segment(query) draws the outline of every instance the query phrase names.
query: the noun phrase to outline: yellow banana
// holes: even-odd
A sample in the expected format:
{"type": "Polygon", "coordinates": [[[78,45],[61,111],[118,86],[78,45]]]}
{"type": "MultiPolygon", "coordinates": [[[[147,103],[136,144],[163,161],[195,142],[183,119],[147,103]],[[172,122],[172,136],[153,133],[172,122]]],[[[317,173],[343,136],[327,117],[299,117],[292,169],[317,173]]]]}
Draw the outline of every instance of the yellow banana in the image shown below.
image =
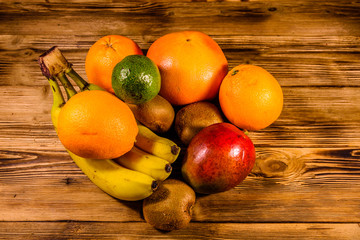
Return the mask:
{"type": "MultiPolygon", "coordinates": [[[[145,198],[154,192],[158,185],[158,181],[164,180],[170,175],[172,170],[171,165],[177,158],[181,150],[173,141],[159,136],[143,125],[138,125],[139,129],[139,133],[134,148],[128,153],[115,160],[98,160],[82,158],[68,151],[70,155],[79,168],[87,175],[90,180],[106,193],[116,198],[124,200],[140,200],[145,198]]],[[[54,100],[51,113],[53,124],[56,130],[58,116],[62,107],[65,103],[64,99],[56,79],[60,81],[65,89],[68,99],[77,93],[67,78],[66,74],[70,76],[82,91],[87,90],[104,90],[96,85],[88,83],[83,79],[73,70],[72,65],[65,58],[57,47],[53,47],[41,56],[40,55],[39,63],[42,71],[49,81],[53,92],[54,100]]]]}
{"type": "Polygon", "coordinates": [[[116,162],[125,167],[129,169],[143,173],[148,175],[155,179],[155,180],[162,181],[169,177],[171,173],[172,169],[171,165],[168,161],[145,152],[137,147],[133,147],[129,152],[120,157],[115,159],[116,162]]]}
{"type": "MultiPolygon", "coordinates": [[[[87,82],[72,68],[72,64],[68,62],[61,52],[57,47],[52,47],[41,56],[39,60],[40,67],[44,75],[49,79],[53,79],[58,78],[64,87],[68,98],[70,98],[77,93],[65,75],[68,74],[80,88],[80,91],[89,90],[103,90],[101,87],[87,82]]],[[[139,132],[136,143],[136,146],[149,153],[166,160],[170,163],[173,163],[177,158],[180,152],[180,148],[171,140],[159,136],[143,125],[139,125],[139,132]]]]}
{"type": "MultiPolygon", "coordinates": [[[[67,150],[74,161],[77,165],[87,176],[90,180],[106,193],[118,199],[132,201],[141,200],[151,195],[157,188],[158,182],[150,176],[143,173],[128,169],[120,165],[109,159],[105,160],[100,160],[88,159],[80,157],[67,150]]],[[[51,111],[51,116],[54,127],[57,129],[58,120],[57,119],[62,107],[65,103],[63,96],[62,96],[60,88],[55,78],[51,75],[43,74],[48,78],[53,95],[53,103],[51,111]]],[[[41,64],[41,59],[39,59],[40,65],[44,74],[43,66],[41,64]]],[[[71,95],[70,96],[76,93],[70,91],[71,95]]]]}
{"type": "Polygon", "coordinates": [[[131,170],[121,166],[112,160],[107,159],[105,160],[88,159],[80,157],[68,151],[73,160],[82,171],[96,185],[105,192],[118,199],[132,201],[141,200],[151,195],[158,185],[157,181],[148,175],[140,172],[131,170]]]}
{"type": "Polygon", "coordinates": [[[169,139],[159,136],[152,131],[148,128],[143,125],[138,124],[139,131],[136,139],[135,146],[145,151],[158,157],[166,160],[170,163],[173,163],[177,158],[180,152],[180,148],[174,142],[169,139]]]}

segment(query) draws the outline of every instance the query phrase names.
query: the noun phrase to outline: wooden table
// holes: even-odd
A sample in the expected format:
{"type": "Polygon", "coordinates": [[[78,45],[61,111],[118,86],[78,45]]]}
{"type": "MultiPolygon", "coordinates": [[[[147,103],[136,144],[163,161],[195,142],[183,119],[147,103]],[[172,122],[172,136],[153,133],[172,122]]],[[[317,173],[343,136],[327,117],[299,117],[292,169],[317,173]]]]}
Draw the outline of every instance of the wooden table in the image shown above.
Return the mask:
{"type": "Polygon", "coordinates": [[[360,6],[360,1],[292,1],[260,1],[252,0],[234,1],[124,1],[89,1],[73,0],[66,4],[56,0],[2,1],[0,6],[0,239],[224,239],[360,239],[360,6]],[[138,43],[145,53],[151,43],[164,34],[183,30],[200,30],[211,36],[222,47],[231,68],[243,62],[262,66],[274,75],[282,86],[284,94],[284,109],[279,119],[270,127],[250,134],[257,151],[256,165],[248,178],[234,189],[223,193],[198,197],[191,224],[185,229],[166,233],[155,230],[143,220],[140,202],[119,201],[102,192],[77,168],[59,141],[50,120],[51,94],[47,80],[42,76],[37,63],[38,56],[52,46],[57,45],[82,76],[86,77],[84,63],[86,54],[90,46],[101,37],[110,34],[124,35],[138,43]]]}

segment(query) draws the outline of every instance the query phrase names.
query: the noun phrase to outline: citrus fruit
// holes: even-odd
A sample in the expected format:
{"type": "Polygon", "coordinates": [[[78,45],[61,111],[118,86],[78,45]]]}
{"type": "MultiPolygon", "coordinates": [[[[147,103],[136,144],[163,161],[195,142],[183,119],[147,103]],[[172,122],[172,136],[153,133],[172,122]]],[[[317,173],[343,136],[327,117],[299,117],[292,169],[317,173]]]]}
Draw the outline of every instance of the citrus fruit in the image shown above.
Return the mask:
{"type": "Polygon", "coordinates": [[[281,114],[283,105],[283,95],[281,87],[276,79],[266,70],[258,66],[250,65],[240,65],[233,68],[227,75],[222,82],[219,93],[219,101],[223,112],[228,120],[240,128],[248,130],[260,130],[272,124],[281,114]]]}
{"type": "Polygon", "coordinates": [[[228,72],[228,64],[225,55],[219,46],[210,36],[198,31],[182,31],[167,34],[156,40],[148,49],[147,56],[153,60],[159,68],[161,75],[161,89],[159,94],[174,105],[184,105],[203,100],[208,100],[216,97],[222,80],[228,72]]]}
{"type": "Polygon", "coordinates": [[[64,146],[69,150],[80,157],[96,159],[110,159],[118,157],[126,153],[133,147],[138,130],[137,124],[133,114],[127,105],[112,94],[105,91],[94,90],[92,91],[86,91],[78,93],[69,99],[60,112],[58,123],[58,136],[64,146]]]}
{"type": "Polygon", "coordinates": [[[111,82],[111,76],[114,66],[119,62],[126,56],[136,54],[143,55],[143,54],[139,46],[132,40],[126,37],[118,35],[109,35],[103,37],[94,43],[90,48],[87,54],[85,62],[85,68],[87,77],[89,82],[97,85],[112,93],[114,93],[111,82]]]}
{"type": "Polygon", "coordinates": [[[136,104],[144,103],[152,99],[159,93],[161,85],[161,79],[159,71],[157,67],[153,61],[147,57],[142,55],[130,55],[126,57],[114,67],[112,75],[112,86],[115,92],[115,95],[127,103],[136,104]]]}

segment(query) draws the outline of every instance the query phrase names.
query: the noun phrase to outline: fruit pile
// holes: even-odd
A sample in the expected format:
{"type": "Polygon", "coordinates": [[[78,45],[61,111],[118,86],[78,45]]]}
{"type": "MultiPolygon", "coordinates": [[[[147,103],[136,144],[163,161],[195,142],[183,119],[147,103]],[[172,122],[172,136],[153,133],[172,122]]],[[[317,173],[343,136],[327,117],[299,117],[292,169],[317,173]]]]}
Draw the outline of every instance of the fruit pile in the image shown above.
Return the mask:
{"type": "Polygon", "coordinates": [[[39,57],[39,62],[42,73],[48,79],[53,95],[53,105],[51,111],[52,121],[60,140],[76,164],[89,178],[95,184],[105,192],[118,199],[132,201],[143,200],[143,211],[145,220],[156,228],[168,231],[185,227],[190,220],[196,193],[211,194],[226,191],[236,186],[246,178],[253,168],[256,156],[253,141],[243,132],[263,129],[273,123],[280,115],[283,105],[282,89],[276,79],[265,69],[252,65],[239,65],[229,71],[227,60],[221,48],[209,35],[196,31],[184,31],[167,34],[156,40],[150,47],[145,57],[138,45],[127,37],[115,35],[104,36],[91,46],[86,57],[85,66],[88,82],[78,75],[57,47],[53,47],[39,57]],[[181,162],[181,171],[182,179],[170,179],[173,164],[177,159],[182,147],[184,153],[181,162]],[[68,77],[77,85],[74,87],[68,77]]]}

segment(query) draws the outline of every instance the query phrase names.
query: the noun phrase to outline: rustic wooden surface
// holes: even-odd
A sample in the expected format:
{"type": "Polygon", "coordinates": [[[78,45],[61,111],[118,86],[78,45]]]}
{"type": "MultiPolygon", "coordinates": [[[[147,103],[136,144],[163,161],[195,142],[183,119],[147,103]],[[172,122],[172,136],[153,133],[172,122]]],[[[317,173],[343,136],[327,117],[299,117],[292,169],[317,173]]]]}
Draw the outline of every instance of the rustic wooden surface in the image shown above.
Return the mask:
{"type": "MultiPolygon", "coordinates": [[[[79,0],[65,1],[53,0],[9,1],[1,0],[0,8],[0,239],[248,239],[360,239],[360,1],[304,1],[260,1],[252,0],[234,1],[86,1],[79,0]],[[84,61],[88,49],[100,37],[110,34],[120,34],[133,39],[145,52],[154,40],[167,33],[182,30],[200,30],[211,36],[223,49],[231,68],[241,63],[249,63],[262,66],[273,74],[284,88],[284,109],[279,119],[270,127],[250,134],[257,150],[257,162],[250,176],[236,188],[224,193],[198,197],[192,223],[185,229],[166,233],[155,230],[144,221],[141,212],[141,202],[127,202],[115,200],[94,186],[72,161],[60,143],[51,124],[50,113],[52,98],[47,81],[41,74],[36,61],[39,55],[52,46],[57,44],[81,75],[85,77],[84,61]]],[[[175,166],[175,177],[179,168],[175,166]]]]}

